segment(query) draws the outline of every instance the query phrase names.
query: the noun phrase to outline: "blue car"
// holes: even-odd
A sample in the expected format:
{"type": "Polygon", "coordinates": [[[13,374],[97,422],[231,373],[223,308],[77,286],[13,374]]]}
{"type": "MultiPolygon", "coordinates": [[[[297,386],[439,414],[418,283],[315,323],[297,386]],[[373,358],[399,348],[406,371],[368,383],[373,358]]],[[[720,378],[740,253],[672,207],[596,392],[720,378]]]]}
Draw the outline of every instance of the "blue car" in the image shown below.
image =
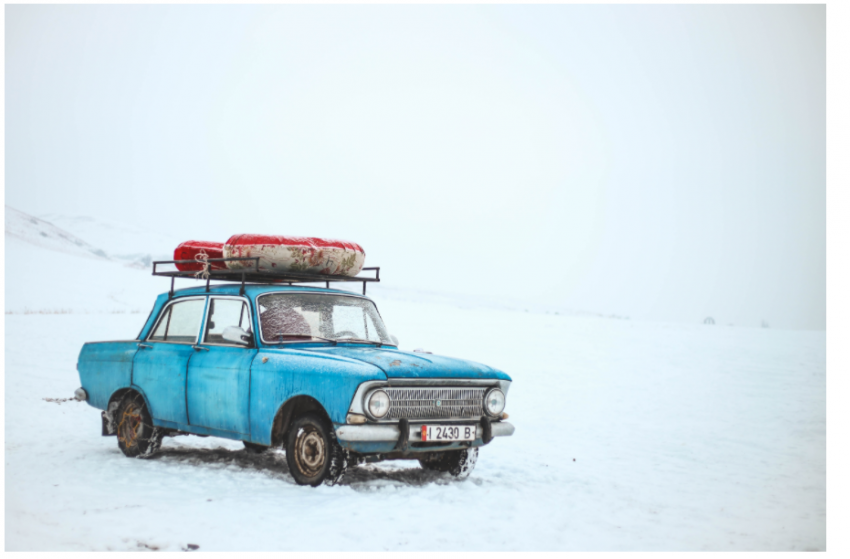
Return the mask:
{"type": "Polygon", "coordinates": [[[506,421],[505,400],[512,379],[505,373],[482,364],[423,352],[399,351],[397,340],[389,334],[372,299],[350,291],[270,282],[246,285],[244,273],[240,283],[176,290],[161,294],[135,340],[85,343],[77,365],[82,386],[75,396],[102,411],[102,435],[117,436],[119,448],[128,457],[151,457],[160,447],[163,437],[186,434],[221,437],[243,441],[248,453],[283,446],[291,475],[298,484],[316,486],[324,482],[331,485],[342,479],[347,467],[368,462],[397,459],[417,459],[422,467],[463,478],[473,469],[479,449],[496,437],[513,435],[514,427],[506,421]]]}

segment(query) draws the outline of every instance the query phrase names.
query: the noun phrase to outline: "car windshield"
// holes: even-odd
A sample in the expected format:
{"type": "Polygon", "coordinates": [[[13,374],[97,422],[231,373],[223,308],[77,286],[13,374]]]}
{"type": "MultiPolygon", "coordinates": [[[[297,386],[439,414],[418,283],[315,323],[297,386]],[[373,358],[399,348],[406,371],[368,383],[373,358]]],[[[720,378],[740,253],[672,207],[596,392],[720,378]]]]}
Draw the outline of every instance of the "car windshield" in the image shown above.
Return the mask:
{"type": "Polygon", "coordinates": [[[313,293],[275,293],[259,296],[258,303],[262,338],[265,343],[275,343],[297,341],[302,341],[310,337],[320,339],[339,340],[350,339],[357,341],[392,344],[390,338],[373,302],[364,298],[341,295],[313,293]]]}

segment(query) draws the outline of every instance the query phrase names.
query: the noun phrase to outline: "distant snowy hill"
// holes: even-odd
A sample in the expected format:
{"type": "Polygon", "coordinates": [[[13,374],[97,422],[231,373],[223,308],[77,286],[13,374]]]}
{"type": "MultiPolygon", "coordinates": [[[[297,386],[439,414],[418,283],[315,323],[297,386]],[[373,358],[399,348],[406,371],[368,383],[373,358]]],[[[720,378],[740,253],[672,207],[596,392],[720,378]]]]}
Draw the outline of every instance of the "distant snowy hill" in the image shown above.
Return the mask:
{"type": "Polygon", "coordinates": [[[17,210],[7,205],[5,209],[5,236],[45,249],[89,258],[108,259],[107,254],[101,249],[51,223],[17,210]]]}
{"type": "Polygon", "coordinates": [[[170,260],[173,255],[173,250],[177,243],[173,236],[146,229],[136,224],[86,216],[71,216],[56,214],[45,214],[40,216],[44,220],[56,225],[101,248],[110,258],[124,262],[135,267],[148,269],[152,260],[170,260]]]}
{"type": "MultiPolygon", "coordinates": [[[[42,214],[36,217],[6,206],[6,237],[22,241],[20,248],[7,242],[6,269],[33,268],[25,273],[20,272],[11,278],[7,275],[7,285],[20,285],[17,295],[7,299],[7,307],[17,311],[25,308],[31,310],[47,307],[81,309],[89,306],[115,308],[99,295],[99,291],[90,289],[92,285],[106,286],[101,280],[107,269],[118,264],[150,273],[153,260],[171,260],[180,238],[155,230],[149,230],[138,224],[115,221],[101,217],[42,214]],[[32,299],[32,282],[41,285],[45,262],[50,262],[52,268],[65,270],[76,269],[75,275],[81,279],[79,285],[92,295],[91,303],[83,305],[77,296],[75,304],[70,304],[66,298],[48,303],[42,300],[44,292],[32,299]],[[101,259],[107,262],[106,267],[94,267],[75,262],[73,258],[61,258],[31,250],[33,246],[70,255],[101,259]]],[[[385,283],[369,285],[368,294],[380,304],[386,300],[455,305],[464,308],[515,310],[544,314],[603,316],[592,312],[581,312],[561,306],[529,303],[513,292],[498,297],[414,289],[393,282],[391,276],[384,275],[385,283]]],[[[134,299],[131,304],[128,299],[120,308],[146,308],[150,301],[134,299]]],[[[360,284],[334,286],[338,288],[360,291],[360,284]]],[[[161,284],[144,279],[143,285],[148,286],[161,284]]],[[[130,273],[130,284],[135,285],[136,275],[130,273]]]]}
{"type": "Polygon", "coordinates": [[[70,216],[55,214],[35,216],[22,212],[7,205],[5,209],[5,227],[6,237],[53,251],[90,258],[110,259],[132,267],[149,270],[152,260],[170,260],[177,242],[174,237],[160,232],[148,230],[136,224],[86,216],[70,216]]]}
{"type": "Polygon", "coordinates": [[[149,264],[142,271],[140,264],[110,257],[105,250],[56,225],[6,206],[5,213],[5,308],[7,314],[102,313],[146,312],[156,295],[168,288],[164,281],[151,281],[149,264]]]}

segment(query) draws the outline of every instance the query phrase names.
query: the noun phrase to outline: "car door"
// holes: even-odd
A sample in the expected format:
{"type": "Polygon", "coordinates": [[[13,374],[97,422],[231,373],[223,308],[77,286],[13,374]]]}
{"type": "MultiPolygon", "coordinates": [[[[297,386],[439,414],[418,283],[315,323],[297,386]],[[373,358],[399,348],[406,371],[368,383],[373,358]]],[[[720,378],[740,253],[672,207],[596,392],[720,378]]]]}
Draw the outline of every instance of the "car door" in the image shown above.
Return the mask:
{"type": "Polygon", "coordinates": [[[197,342],[206,304],[206,297],[180,298],[164,306],[156,325],[146,340],[139,345],[140,349],[134,357],[133,374],[133,383],[141,389],[147,398],[152,416],[156,420],[166,421],[186,425],[188,421],[186,406],[186,387],[188,363],[194,352],[193,347],[197,342]]]}
{"type": "Polygon", "coordinates": [[[241,297],[211,296],[201,341],[189,361],[187,390],[189,423],[193,425],[239,434],[250,434],[249,407],[250,366],[257,352],[253,339],[253,332],[248,301],[241,297]],[[250,334],[251,343],[243,344],[225,340],[222,335],[225,329],[233,326],[239,327],[250,334]]]}

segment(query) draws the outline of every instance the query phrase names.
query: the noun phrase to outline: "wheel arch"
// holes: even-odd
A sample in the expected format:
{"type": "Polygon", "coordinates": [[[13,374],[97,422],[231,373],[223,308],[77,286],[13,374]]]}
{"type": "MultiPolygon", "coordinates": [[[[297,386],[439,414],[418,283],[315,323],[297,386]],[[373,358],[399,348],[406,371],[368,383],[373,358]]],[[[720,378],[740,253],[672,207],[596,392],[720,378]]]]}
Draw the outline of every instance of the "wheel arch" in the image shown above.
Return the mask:
{"type": "Polygon", "coordinates": [[[149,413],[151,409],[148,399],[142,390],[136,386],[130,386],[121,388],[113,392],[108,401],[107,408],[107,413],[111,414],[123,398],[132,393],[137,393],[142,397],[149,413]]]}
{"type": "Polygon", "coordinates": [[[271,441],[273,448],[284,444],[286,435],[290,427],[295,419],[306,413],[312,412],[316,412],[325,419],[333,432],[332,427],[333,423],[323,405],[314,397],[302,394],[302,395],[293,396],[281,405],[275,415],[271,429],[271,441]]]}
{"type": "Polygon", "coordinates": [[[115,419],[113,414],[122,400],[129,394],[135,393],[142,397],[146,406],[150,413],[150,406],[147,398],[143,391],[134,386],[120,388],[116,390],[110,395],[104,414],[104,434],[114,435],[116,432],[115,419]]]}

